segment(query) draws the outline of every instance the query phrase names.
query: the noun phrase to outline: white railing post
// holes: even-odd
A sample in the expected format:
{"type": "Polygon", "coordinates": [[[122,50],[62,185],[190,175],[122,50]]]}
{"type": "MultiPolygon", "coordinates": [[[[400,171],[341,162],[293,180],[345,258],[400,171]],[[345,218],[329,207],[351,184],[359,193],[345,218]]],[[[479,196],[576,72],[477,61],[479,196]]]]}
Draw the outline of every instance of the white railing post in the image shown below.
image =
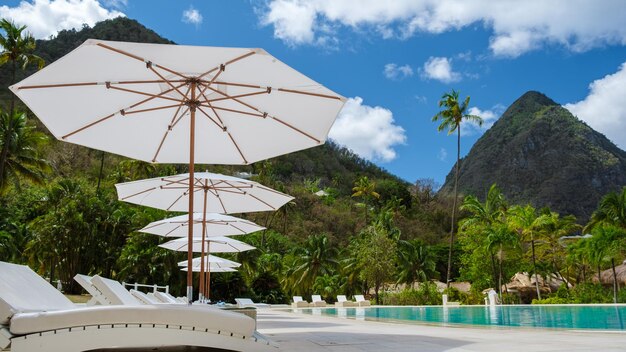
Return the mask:
{"type": "Polygon", "coordinates": [[[165,291],[168,295],[169,293],[169,285],[166,285],[165,287],[165,291]]]}

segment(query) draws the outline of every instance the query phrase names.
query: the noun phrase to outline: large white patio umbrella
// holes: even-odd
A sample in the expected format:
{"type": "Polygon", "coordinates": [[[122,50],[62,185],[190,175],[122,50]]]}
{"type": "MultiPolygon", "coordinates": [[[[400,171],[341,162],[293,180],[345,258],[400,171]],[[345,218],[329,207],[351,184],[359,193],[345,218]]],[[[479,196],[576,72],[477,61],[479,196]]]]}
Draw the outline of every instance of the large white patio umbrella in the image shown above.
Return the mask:
{"type": "MultiPolygon", "coordinates": [[[[194,163],[219,164],[246,164],[322,144],[345,101],[342,97],[284,64],[261,49],[204,47],[103,41],[90,39],[68,54],[10,88],[40,119],[55,137],[65,141],[146,161],[160,163],[189,163],[190,178],[194,179],[194,163]]],[[[190,182],[189,206],[190,222],[194,207],[192,186],[190,182]]],[[[192,301],[192,275],[188,272],[188,299],[192,301]]],[[[190,227],[188,237],[191,243],[192,232],[190,227]]],[[[189,250],[188,261],[192,258],[189,250]]]]}
{"type": "MultiPolygon", "coordinates": [[[[203,237],[241,235],[247,234],[265,229],[265,228],[254,223],[248,220],[222,214],[212,213],[204,214],[206,213],[193,213],[193,220],[192,225],[194,235],[203,234],[203,237]]],[[[153,222],[138,231],[165,237],[186,237],[188,232],[189,223],[189,219],[187,214],[179,216],[173,217],[153,222]]]]}

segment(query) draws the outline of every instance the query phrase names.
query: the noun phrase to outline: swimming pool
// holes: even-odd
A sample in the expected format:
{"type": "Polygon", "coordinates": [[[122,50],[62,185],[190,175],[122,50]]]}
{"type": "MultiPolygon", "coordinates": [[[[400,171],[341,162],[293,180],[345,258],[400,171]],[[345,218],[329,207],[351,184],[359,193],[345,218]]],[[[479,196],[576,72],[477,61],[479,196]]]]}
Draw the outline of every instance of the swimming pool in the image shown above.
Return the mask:
{"type": "Polygon", "coordinates": [[[391,321],[406,323],[425,323],[445,325],[454,325],[458,324],[484,326],[549,328],[578,329],[625,330],[626,322],[626,305],[507,305],[503,306],[475,306],[443,307],[439,306],[417,307],[396,307],[342,308],[311,308],[294,310],[306,314],[330,316],[362,320],[391,321]]]}

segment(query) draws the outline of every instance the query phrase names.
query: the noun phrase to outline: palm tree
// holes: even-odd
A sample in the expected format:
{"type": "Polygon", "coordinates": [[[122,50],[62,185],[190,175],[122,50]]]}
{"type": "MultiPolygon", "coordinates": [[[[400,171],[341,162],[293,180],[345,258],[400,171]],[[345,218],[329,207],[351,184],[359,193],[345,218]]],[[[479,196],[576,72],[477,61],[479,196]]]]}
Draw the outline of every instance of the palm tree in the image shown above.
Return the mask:
{"type": "Polygon", "coordinates": [[[610,224],[616,226],[626,229],[626,185],[620,193],[616,192],[611,192],[604,196],[600,202],[597,210],[593,213],[589,224],[585,227],[585,231],[592,229],[600,223],[610,224]]]}
{"type": "Polygon", "coordinates": [[[498,273],[496,265],[496,255],[493,250],[494,248],[488,240],[489,235],[494,232],[493,228],[497,225],[502,224],[505,213],[508,207],[506,200],[497,185],[493,184],[490,188],[485,203],[481,203],[475,196],[467,196],[464,201],[461,209],[471,214],[461,222],[461,229],[463,232],[474,231],[480,232],[484,237],[482,241],[490,255],[492,267],[494,284],[498,284],[498,273]]]}
{"type": "Polygon", "coordinates": [[[400,270],[397,282],[411,285],[416,282],[425,282],[435,273],[435,262],[433,257],[427,246],[423,244],[420,240],[406,241],[402,240],[398,242],[398,253],[397,258],[400,270]]]}
{"type": "Polygon", "coordinates": [[[34,127],[28,125],[25,112],[16,111],[12,116],[5,112],[0,112],[0,134],[7,136],[7,131],[10,130],[9,137],[0,141],[3,150],[6,154],[5,164],[0,175],[0,194],[5,192],[9,186],[9,180],[12,180],[15,187],[19,189],[20,185],[20,177],[35,183],[41,183],[43,178],[43,174],[49,167],[47,162],[39,156],[38,147],[47,140],[47,137],[42,133],[36,131],[34,127]]]}
{"type": "Polygon", "coordinates": [[[455,223],[458,192],[458,184],[460,157],[460,152],[461,124],[465,119],[476,123],[481,126],[483,122],[481,117],[466,113],[470,99],[470,96],[466,97],[464,101],[459,102],[459,92],[453,89],[450,93],[445,93],[439,102],[439,107],[444,109],[438,112],[431,120],[434,122],[441,120],[438,131],[448,130],[448,135],[457,132],[457,160],[455,166],[455,172],[454,193],[450,233],[450,242],[448,264],[448,268],[446,278],[447,287],[449,288],[452,262],[452,252],[454,241],[454,233],[455,223]]]}
{"type": "Polygon", "coordinates": [[[561,217],[558,213],[552,212],[545,212],[545,222],[542,228],[543,233],[541,234],[542,240],[537,242],[537,248],[540,253],[539,255],[544,257],[552,266],[553,272],[557,274],[560,279],[566,284],[566,288],[568,288],[568,280],[562,275],[561,270],[566,258],[566,246],[562,241],[562,237],[570,235],[580,230],[581,226],[576,223],[576,218],[571,215],[561,217]]]}
{"type": "Polygon", "coordinates": [[[548,224],[550,218],[545,214],[538,216],[534,207],[528,205],[524,207],[516,206],[510,209],[509,225],[516,231],[522,240],[531,244],[531,256],[533,268],[533,272],[535,276],[535,285],[538,299],[541,299],[536,261],[536,252],[535,247],[537,239],[540,238],[542,228],[548,224]]]}
{"type": "MultiPolygon", "coordinates": [[[[617,303],[617,293],[619,289],[617,279],[615,264],[615,259],[620,257],[623,255],[625,248],[626,230],[610,224],[604,224],[600,226],[596,226],[592,232],[593,236],[591,238],[592,248],[597,252],[596,255],[601,262],[610,262],[612,270],[613,276],[614,303],[617,303]]],[[[599,271],[598,279],[601,284],[601,275],[599,271]]]]}
{"type": "MultiPolygon", "coordinates": [[[[28,33],[24,33],[26,26],[18,27],[12,22],[2,18],[0,22],[0,46],[2,51],[0,53],[0,65],[10,64],[11,79],[10,83],[11,85],[15,83],[18,64],[24,69],[31,64],[36,64],[40,70],[44,65],[43,59],[33,54],[36,44],[34,37],[28,33]],[[1,32],[4,31],[4,36],[1,32]]],[[[11,139],[13,131],[13,125],[9,124],[4,131],[2,148],[0,152],[0,184],[4,184],[4,170],[8,155],[8,148],[12,143],[11,139]]],[[[15,111],[15,96],[12,95],[9,111],[9,116],[13,116],[15,111]]]]}
{"type": "Polygon", "coordinates": [[[314,235],[309,237],[302,247],[299,247],[296,254],[299,254],[298,264],[293,273],[298,277],[296,284],[302,287],[303,290],[308,293],[312,287],[317,277],[323,275],[331,275],[338,264],[337,257],[338,252],[337,247],[331,246],[326,235],[314,235]]]}
{"type": "Polygon", "coordinates": [[[371,200],[380,198],[380,194],[375,191],[376,185],[374,181],[369,180],[367,176],[363,176],[356,181],[353,188],[353,192],[352,197],[359,197],[364,200],[365,208],[365,223],[367,226],[368,220],[368,213],[370,204],[369,204],[371,200]]]}

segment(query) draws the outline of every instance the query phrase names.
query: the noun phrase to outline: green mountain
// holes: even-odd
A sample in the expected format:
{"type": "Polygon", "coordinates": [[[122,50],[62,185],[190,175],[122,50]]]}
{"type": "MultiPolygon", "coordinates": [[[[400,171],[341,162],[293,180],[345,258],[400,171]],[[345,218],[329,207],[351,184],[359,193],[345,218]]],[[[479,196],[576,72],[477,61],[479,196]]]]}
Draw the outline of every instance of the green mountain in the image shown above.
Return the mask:
{"type": "MultiPolygon", "coordinates": [[[[490,186],[496,182],[511,203],[529,203],[536,207],[547,207],[562,214],[574,214],[580,222],[585,222],[597,206],[599,199],[608,192],[617,190],[626,184],[626,152],[620,149],[600,133],[594,130],[551,99],[539,92],[529,91],[514,102],[501,117],[474,145],[467,156],[462,159],[460,166],[459,189],[462,194],[472,194],[484,199],[490,186]]],[[[452,192],[454,180],[454,167],[447,177],[441,192],[452,192]]]]}

